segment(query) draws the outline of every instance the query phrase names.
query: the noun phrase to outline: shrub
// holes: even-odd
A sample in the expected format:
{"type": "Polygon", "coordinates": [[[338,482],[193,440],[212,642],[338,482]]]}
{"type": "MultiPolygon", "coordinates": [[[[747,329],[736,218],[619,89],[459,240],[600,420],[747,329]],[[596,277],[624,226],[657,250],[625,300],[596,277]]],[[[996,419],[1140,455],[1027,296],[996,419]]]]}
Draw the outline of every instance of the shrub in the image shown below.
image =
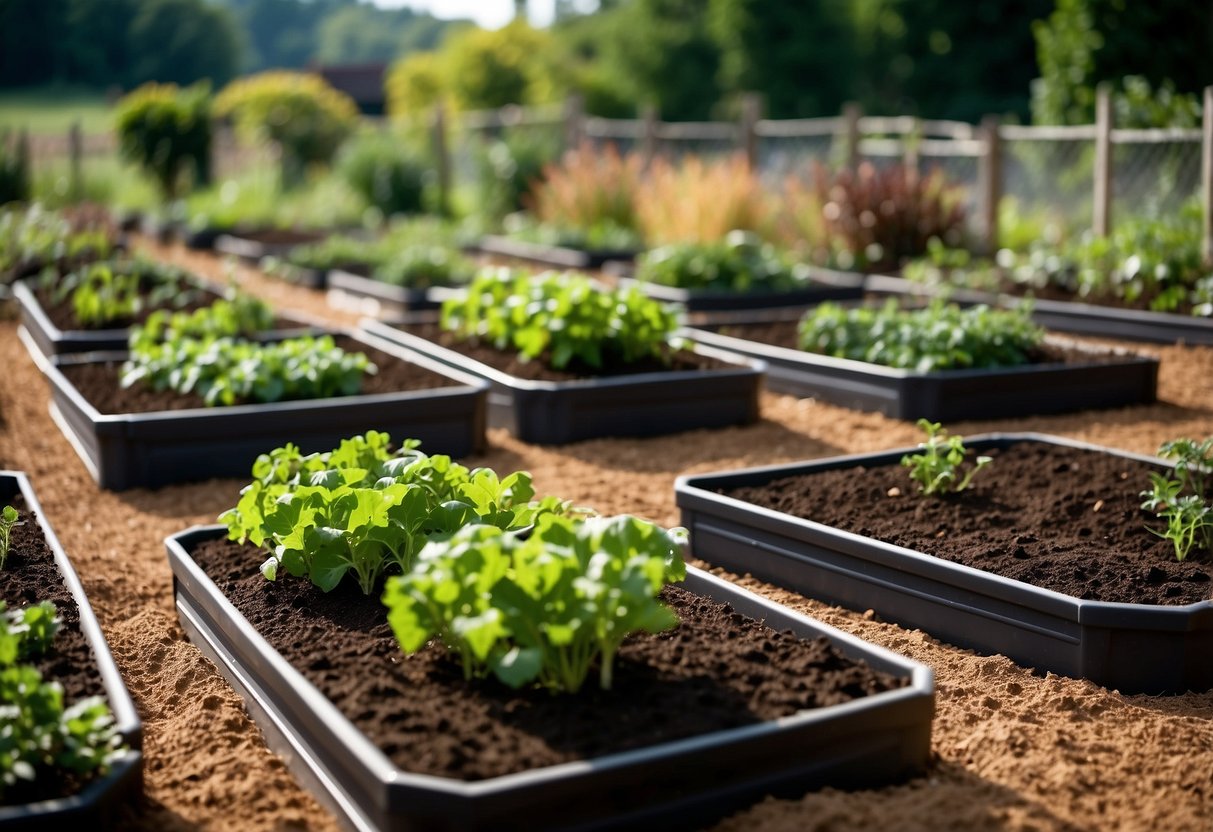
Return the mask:
{"type": "Polygon", "coordinates": [[[483,339],[501,350],[516,350],[528,360],[540,357],[552,368],[561,369],[576,363],[595,370],[611,362],[628,364],[649,359],[668,360],[671,337],[679,325],[678,313],[645,296],[637,286],[624,290],[607,290],[583,275],[548,273],[537,275],[505,268],[489,268],[479,274],[463,296],[445,301],[441,316],[442,327],[462,340],[483,339]]]}
{"type": "Polygon", "coordinates": [[[129,94],[119,102],[116,119],[116,131],[123,157],[142,168],[155,179],[164,198],[170,200],[178,197],[184,185],[184,175],[191,170],[194,183],[206,183],[209,179],[212,136],[211,119],[211,98],[209,84],[201,83],[185,88],[172,84],[148,83],[129,94]]]}
{"type": "Polygon", "coordinates": [[[639,224],[636,208],[636,196],[641,187],[643,162],[638,155],[623,156],[613,144],[601,150],[586,141],[578,149],[567,151],[559,161],[545,165],[539,178],[531,184],[529,193],[524,200],[526,206],[540,221],[560,227],[568,227],[587,231],[606,226],[638,232],[639,224]]]}
{"type": "Polygon", "coordinates": [[[8,129],[0,130],[0,205],[12,202],[24,202],[30,200],[31,188],[28,135],[24,132],[18,133],[14,139],[8,129]]]}
{"type": "Polygon", "coordinates": [[[775,206],[757,175],[739,154],[720,160],[708,161],[692,156],[677,163],[659,158],[652,163],[647,181],[637,192],[636,210],[642,238],[653,243],[684,242],[710,242],[718,239],[735,229],[754,231],[765,237],[770,233],[775,213],[775,206]]]}
{"type": "Polygon", "coordinates": [[[371,205],[386,215],[401,213],[420,213],[424,207],[424,196],[431,169],[429,161],[421,154],[414,151],[398,136],[375,132],[365,132],[345,144],[337,157],[336,168],[345,181],[371,205]]]}
{"type": "Polygon", "coordinates": [[[392,65],[385,80],[386,101],[388,113],[394,117],[416,117],[427,115],[427,111],[442,100],[445,92],[440,57],[434,52],[413,52],[392,65]]]}
{"type": "Polygon", "coordinates": [[[234,81],[222,90],[215,100],[216,116],[232,119],[245,133],[277,143],[281,150],[284,183],[296,184],[302,181],[307,166],[328,164],[342,143],[357,127],[358,112],[353,100],[314,74],[283,71],[269,71],[234,81]]]}
{"type": "Polygon", "coordinates": [[[475,156],[476,170],[477,212],[494,219],[524,208],[526,196],[547,165],[559,155],[559,137],[550,131],[538,130],[511,130],[478,145],[475,156]]]}
{"type": "Polygon", "coordinates": [[[942,172],[937,170],[923,177],[899,164],[879,168],[863,162],[856,171],[844,170],[831,174],[820,164],[813,166],[811,191],[794,184],[790,186],[789,204],[793,216],[809,212],[812,219],[800,222],[800,229],[810,231],[819,217],[819,236],[808,238],[815,250],[812,258],[847,268],[880,270],[899,267],[903,259],[924,254],[930,238],[937,237],[952,245],[959,244],[963,233],[964,211],[959,188],[949,183],[942,172]]]}

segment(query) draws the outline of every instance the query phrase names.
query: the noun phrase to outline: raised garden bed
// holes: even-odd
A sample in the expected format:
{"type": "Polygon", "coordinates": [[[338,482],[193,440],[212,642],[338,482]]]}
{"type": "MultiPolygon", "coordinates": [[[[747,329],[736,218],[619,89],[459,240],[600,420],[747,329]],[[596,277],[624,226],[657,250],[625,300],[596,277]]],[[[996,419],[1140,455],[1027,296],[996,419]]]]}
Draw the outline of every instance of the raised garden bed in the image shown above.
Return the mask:
{"type": "MultiPolygon", "coordinates": [[[[1071,301],[1035,298],[1031,317],[1041,325],[1053,330],[1100,337],[1160,343],[1183,343],[1191,345],[1213,345],[1213,318],[1181,314],[1129,309],[1071,301]]],[[[939,294],[940,289],[898,277],[883,275],[869,275],[865,284],[869,292],[898,295],[927,296],[939,294]]],[[[958,303],[1013,306],[1022,302],[1022,298],[970,289],[949,291],[949,297],[958,303]]]]}
{"type": "Polygon", "coordinates": [[[0,505],[13,505],[21,511],[22,524],[13,528],[8,560],[0,574],[1,597],[13,609],[44,600],[54,603],[62,623],[50,655],[34,662],[47,678],[63,683],[67,705],[88,696],[104,695],[115,718],[116,729],[127,746],[106,774],[81,782],[77,776],[58,777],[51,781],[45,776],[23,791],[17,790],[0,807],[0,827],[6,830],[46,830],[54,828],[118,829],[124,808],[142,791],[142,725],[79,580],[64,550],[47,523],[27,477],[20,472],[0,472],[0,505]]]}
{"type": "Polygon", "coordinates": [[[339,346],[367,353],[380,371],[365,380],[362,394],[335,398],[205,408],[199,397],[118,388],[118,371],[126,353],[99,353],[55,357],[46,371],[52,387],[52,414],[100,487],[114,490],[158,486],[213,477],[244,476],[255,456],[278,445],[287,432],[305,452],[329,446],[344,437],[370,428],[420,439],[431,452],[463,456],[484,447],[486,384],[478,378],[364,332],[338,338],[339,346]]]}
{"type": "MultiPolygon", "coordinates": [[[[54,304],[48,291],[36,288],[27,281],[20,281],[13,289],[25,335],[24,339],[32,354],[46,356],[89,352],[122,350],[127,347],[130,329],[125,326],[96,329],[83,329],[76,326],[70,302],[54,304]]],[[[315,332],[315,327],[301,320],[284,316],[279,318],[273,330],[261,333],[260,337],[273,340],[315,332]]],[[[181,309],[189,311],[208,305],[222,296],[206,287],[200,290],[198,298],[181,309]]],[[[139,319],[145,319],[153,310],[148,310],[139,319]]]]}
{"type": "Polygon", "coordinates": [[[624,261],[634,259],[639,252],[635,250],[590,250],[528,242],[501,235],[487,235],[480,238],[474,249],[482,253],[521,260],[562,269],[598,269],[609,261],[624,261]]]}
{"type": "Polygon", "coordinates": [[[623,368],[594,377],[546,369],[540,361],[522,362],[514,353],[452,340],[434,323],[414,323],[395,326],[366,321],[366,330],[487,381],[491,386],[488,399],[490,425],[504,427],[521,440],[537,444],[553,445],[606,436],[653,436],[694,429],[753,423],[759,416],[758,396],[765,367],[763,362],[700,346],[678,354],[671,368],[652,361],[643,367],[623,368]]]}
{"type": "Polygon", "coordinates": [[[1149,472],[1168,468],[1161,460],[1049,436],[1030,434],[991,434],[969,440],[965,446],[994,460],[964,493],[928,498],[919,496],[899,460],[909,449],[679,478],[675,494],[696,555],[714,565],[745,573],[832,603],[863,610],[967,648],[1004,655],[1035,670],[1085,678],[1125,693],[1172,693],[1213,688],[1213,571],[1207,559],[1176,561],[1171,545],[1146,531],[1158,522],[1139,508],[1149,472]]]}
{"type": "Polygon", "coordinates": [[[826,301],[859,300],[864,296],[863,280],[861,276],[837,272],[822,273],[802,288],[788,291],[758,291],[742,293],[702,289],[683,289],[650,282],[640,281],[628,276],[618,276],[617,281],[620,288],[638,286],[649,297],[665,302],[682,304],[690,313],[726,313],[749,310],[806,307],[826,301]]]}
{"type": "Polygon", "coordinates": [[[397,316],[410,312],[435,310],[440,308],[444,300],[463,291],[460,287],[435,286],[424,288],[414,288],[392,284],[358,272],[353,269],[338,268],[329,270],[327,275],[328,301],[336,308],[354,310],[372,317],[383,318],[397,316]]]}
{"type": "Polygon", "coordinates": [[[1158,359],[1118,350],[1101,349],[1052,337],[1046,338],[1041,362],[1016,367],[992,369],[966,369],[920,372],[806,352],[795,347],[797,320],[748,320],[690,328],[685,334],[697,343],[762,360],[767,364],[767,386],[772,390],[908,420],[924,418],[934,421],[1001,418],[1148,403],[1156,400],[1158,359]]]}
{"type": "Polygon", "coordinates": [[[327,232],[284,229],[242,229],[219,234],[214,241],[214,248],[218,253],[236,256],[249,263],[259,264],[262,259],[269,256],[280,257],[284,255],[296,246],[320,241],[327,236],[327,232]]]}
{"type": "Polygon", "coordinates": [[[351,828],[491,829],[689,827],[709,821],[770,793],[792,796],[821,785],[872,786],[920,771],[928,760],[933,702],[932,671],[694,569],[671,602],[683,607],[684,624],[671,634],[643,637],[622,650],[613,691],[583,691],[572,700],[566,695],[512,691],[499,684],[466,683],[451,658],[435,648],[404,660],[388,628],[378,598],[337,589],[326,596],[304,580],[268,585],[256,571],[260,550],[228,543],[221,527],[196,527],[167,540],[179,617],[188,636],[225,674],[273,747],[297,776],[351,828]],[[754,661],[738,655],[763,642],[763,660],[750,667],[779,699],[789,678],[780,658],[811,647],[804,640],[820,638],[818,660],[794,664],[791,677],[810,691],[822,681],[822,664],[840,670],[852,684],[820,697],[819,708],[793,702],[814,693],[791,694],[777,716],[759,716],[745,700],[755,691],[744,672],[688,669],[754,661]],[[348,686],[364,668],[377,676],[374,684],[390,691],[371,704],[348,686]],[[321,664],[291,644],[351,645],[356,655],[326,648],[321,664]],[[646,666],[666,648],[686,654],[655,674],[646,666]],[[389,717],[404,708],[425,728],[389,717]],[[300,626],[312,633],[302,640],[291,632],[300,626]],[[478,713],[466,726],[459,714],[478,713]],[[878,678],[853,663],[865,661],[878,678]],[[728,674],[740,688],[730,693],[728,674]]]}

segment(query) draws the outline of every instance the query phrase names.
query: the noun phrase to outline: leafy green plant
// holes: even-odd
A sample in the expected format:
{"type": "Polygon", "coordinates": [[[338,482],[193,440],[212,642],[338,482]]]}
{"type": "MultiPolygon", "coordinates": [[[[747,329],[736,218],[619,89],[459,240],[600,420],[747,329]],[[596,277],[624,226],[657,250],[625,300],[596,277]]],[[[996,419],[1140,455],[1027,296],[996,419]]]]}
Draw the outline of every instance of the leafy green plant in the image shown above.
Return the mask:
{"type": "Polygon", "coordinates": [[[440,325],[463,340],[481,339],[503,350],[516,350],[528,360],[541,357],[550,366],[559,370],[577,362],[589,368],[600,368],[610,360],[628,364],[652,358],[666,360],[674,346],[671,339],[680,322],[677,312],[644,296],[640,289],[608,290],[582,275],[547,273],[536,275],[506,268],[490,268],[481,271],[463,296],[444,302],[440,325]]]}
{"type": "Polygon", "coordinates": [[[595,664],[601,689],[611,688],[615,656],[624,640],[636,632],[660,632],[678,624],[677,615],[657,599],[664,586],[686,577],[680,548],[685,544],[685,529],[668,531],[631,516],[595,518],[580,522],[547,514],[525,538],[491,526],[473,525],[424,546],[410,571],[389,580],[382,600],[389,609],[388,620],[404,652],[413,654],[435,635],[461,659],[465,679],[491,674],[513,688],[536,683],[553,691],[578,692],[595,664]]]}
{"type": "Polygon", "coordinates": [[[964,308],[938,300],[921,309],[903,310],[892,298],[881,307],[861,306],[848,309],[833,303],[822,304],[802,317],[798,332],[800,348],[806,351],[920,372],[967,368],[1015,367],[1027,363],[1044,338],[1044,331],[1031,322],[1029,307],[1000,311],[983,305],[964,308]]]}
{"type": "Polygon", "coordinates": [[[786,291],[804,286],[809,279],[807,266],[794,264],[769,244],[764,244],[754,233],[735,230],[718,242],[673,244],[651,250],[638,259],[637,279],[685,289],[708,289],[742,293],[750,291],[786,291]]]}
{"type": "Polygon", "coordinates": [[[26,662],[48,652],[60,624],[54,604],[46,602],[10,612],[0,601],[0,712],[3,716],[3,729],[0,733],[0,798],[20,781],[32,781],[41,776],[51,776],[55,769],[72,771],[84,775],[104,772],[125,749],[109,708],[101,697],[90,697],[65,708],[63,688],[58,682],[44,680],[39,670],[26,662]]]}
{"type": "Polygon", "coordinates": [[[544,514],[572,512],[570,504],[550,498],[535,501],[529,473],[515,472],[503,477],[486,468],[469,469],[441,455],[429,456],[417,450],[418,442],[409,439],[393,452],[388,434],[372,431],[343,441],[336,450],[304,455],[292,444],[259,456],[252,469],[253,481],[242,490],[238,505],[220,515],[232,539],[268,549],[270,556],[260,568],[267,579],[276,580],[280,572],[307,578],[326,592],[337,586],[345,575],[352,573],[364,593],[371,593],[385,571],[409,571],[418,552],[432,536],[454,532],[469,523],[489,524],[504,529],[525,529],[544,514]]]}
{"type": "Polygon", "coordinates": [[[154,177],[164,198],[171,201],[181,193],[186,172],[191,170],[194,183],[205,184],[209,179],[212,137],[211,120],[211,97],[209,83],[203,82],[183,89],[174,84],[148,83],[129,94],[118,103],[116,121],[116,132],[123,158],[138,165],[154,177]]]}
{"type": "Polygon", "coordinates": [[[86,328],[94,328],[133,318],[146,310],[164,306],[181,307],[202,295],[202,289],[186,272],[171,266],[140,259],[103,261],[91,264],[66,276],[55,284],[53,297],[57,303],[69,298],[77,321],[86,328]]]}
{"type": "Polygon", "coordinates": [[[156,391],[168,390],[199,395],[207,406],[228,406],[244,403],[259,403],[353,395],[359,392],[363,377],[378,370],[363,352],[350,353],[338,347],[331,335],[316,337],[300,337],[267,344],[238,340],[230,337],[210,338],[173,337],[160,341],[133,336],[130,357],[122,366],[120,382],[124,388],[144,383],[156,391]]]}
{"type": "Polygon", "coordinates": [[[925,419],[919,419],[915,424],[926,433],[926,440],[918,445],[922,453],[902,456],[901,465],[910,469],[910,478],[919,485],[920,492],[928,496],[943,493],[957,493],[966,489],[970,484],[976,472],[992,461],[989,456],[979,456],[975,458],[973,466],[965,470],[963,464],[968,453],[960,436],[950,436],[940,423],[933,423],[925,419]]]}
{"type": "Polygon", "coordinates": [[[576,226],[554,222],[537,222],[533,216],[522,212],[507,215],[502,222],[502,229],[507,236],[520,241],[548,246],[570,247],[596,251],[618,251],[637,250],[644,247],[639,234],[631,229],[617,224],[610,220],[603,220],[588,226],[576,226]]]}
{"type": "Polygon", "coordinates": [[[395,285],[412,288],[426,288],[432,286],[455,286],[470,282],[476,273],[476,265],[452,248],[442,246],[410,246],[389,257],[374,270],[373,277],[378,280],[395,285]]]}
{"type": "Polygon", "coordinates": [[[539,179],[548,164],[559,155],[559,137],[557,133],[545,130],[524,129],[507,131],[478,145],[474,157],[476,180],[476,211],[489,218],[496,219],[525,208],[532,184],[539,179]]]}
{"type": "Polygon", "coordinates": [[[1205,551],[1213,551],[1213,497],[1207,487],[1213,476],[1213,437],[1203,441],[1181,438],[1164,443],[1159,450],[1159,456],[1175,461],[1172,475],[1151,472],[1149,476],[1152,488],[1140,494],[1147,499],[1141,507],[1154,513],[1166,522],[1166,529],[1161,531],[1147,527],[1149,531],[1173,543],[1177,560],[1183,561],[1195,547],[1205,551]]]}
{"type": "Polygon", "coordinates": [[[3,569],[9,553],[11,532],[14,526],[19,524],[19,515],[16,509],[7,504],[0,513],[0,569],[3,569]]]}
{"type": "Polygon", "coordinates": [[[112,250],[113,242],[108,229],[75,223],[61,212],[48,210],[36,204],[24,208],[16,207],[0,208],[0,275],[6,282],[49,266],[69,266],[108,256],[112,250]]]}
{"type": "Polygon", "coordinates": [[[183,339],[208,339],[224,337],[246,336],[271,328],[275,322],[275,316],[268,304],[256,297],[237,292],[231,299],[220,299],[208,306],[189,312],[173,312],[159,310],[151,314],[143,324],[132,328],[129,340],[133,352],[147,345],[183,339]]]}

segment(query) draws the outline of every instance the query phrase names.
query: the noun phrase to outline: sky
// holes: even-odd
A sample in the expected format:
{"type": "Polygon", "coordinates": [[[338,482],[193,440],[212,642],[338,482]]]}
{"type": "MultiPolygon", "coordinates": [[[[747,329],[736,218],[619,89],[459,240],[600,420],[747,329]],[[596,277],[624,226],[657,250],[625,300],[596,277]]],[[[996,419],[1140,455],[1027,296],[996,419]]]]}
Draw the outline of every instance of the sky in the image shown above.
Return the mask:
{"type": "MultiPolygon", "coordinates": [[[[498,28],[509,22],[513,15],[514,5],[513,0],[371,0],[377,5],[383,7],[394,7],[407,6],[421,10],[425,10],[441,18],[470,18],[485,28],[498,28]]],[[[529,0],[529,14],[532,25],[545,26],[550,23],[554,12],[555,0],[529,0]]]]}

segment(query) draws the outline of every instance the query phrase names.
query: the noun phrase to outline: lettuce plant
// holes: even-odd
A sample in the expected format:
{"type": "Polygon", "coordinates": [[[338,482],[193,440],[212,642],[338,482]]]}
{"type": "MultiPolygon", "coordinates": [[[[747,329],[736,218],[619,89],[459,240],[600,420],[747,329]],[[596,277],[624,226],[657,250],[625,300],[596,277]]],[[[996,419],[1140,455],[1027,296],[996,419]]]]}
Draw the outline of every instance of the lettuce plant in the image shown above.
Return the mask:
{"type": "Polygon", "coordinates": [[[549,514],[539,519],[528,536],[512,535],[492,526],[474,525],[426,544],[409,572],[389,580],[383,597],[392,629],[405,653],[414,653],[436,636],[460,658],[466,679],[491,673],[510,687],[537,684],[554,691],[578,692],[596,664],[600,688],[611,688],[615,656],[625,639],[634,632],[660,632],[678,624],[677,615],[657,599],[665,584],[685,578],[681,549],[685,542],[685,529],[669,531],[631,516],[595,518],[579,522],[549,514]]]}
{"type": "Polygon", "coordinates": [[[65,769],[81,774],[103,773],[125,749],[109,707],[101,697],[91,697],[65,707],[63,688],[58,682],[44,680],[39,670],[27,662],[50,651],[60,623],[54,605],[48,602],[10,611],[0,601],[0,756],[0,798],[20,781],[32,781],[41,776],[51,776],[54,769],[65,769]]]}
{"type": "Polygon", "coordinates": [[[113,260],[94,263],[66,276],[55,285],[53,295],[55,302],[70,301],[78,323],[85,327],[96,328],[134,317],[145,310],[165,306],[180,308],[202,295],[202,288],[185,272],[175,267],[137,258],[129,260],[113,260]]]}
{"type": "Polygon", "coordinates": [[[646,297],[640,289],[607,290],[583,275],[548,273],[537,275],[506,268],[491,268],[481,271],[463,296],[445,301],[442,311],[441,326],[461,340],[480,339],[502,350],[516,350],[527,360],[541,357],[549,366],[560,370],[576,362],[591,368],[600,368],[612,360],[628,364],[651,358],[668,360],[672,335],[679,325],[678,313],[646,297]]]}
{"type": "Polygon", "coordinates": [[[966,308],[936,300],[924,309],[904,310],[892,298],[882,307],[862,306],[848,309],[833,303],[822,304],[806,314],[799,324],[799,345],[802,350],[843,358],[922,372],[967,368],[975,369],[1019,366],[1029,362],[1031,353],[1043,340],[1045,331],[1031,322],[1029,309],[997,310],[983,305],[966,308]]]}
{"type": "Polygon", "coordinates": [[[259,456],[253,467],[253,481],[242,490],[238,504],[219,517],[228,527],[230,539],[266,548],[270,554],[260,568],[266,579],[275,580],[281,570],[295,577],[306,577],[325,592],[334,589],[346,574],[353,574],[363,592],[370,594],[385,571],[408,572],[418,552],[432,536],[454,532],[468,524],[488,524],[503,529],[523,529],[545,514],[571,512],[573,507],[551,497],[535,501],[529,473],[517,472],[501,477],[488,468],[469,469],[441,455],[429,456],[417,450],[417,441],[407,440],[399,450],[391,451],[389,435],[373,431],[345,440],[333,451],[304,455],[292,444],[259,456]]]}
{"type": "Polygon", "coordinates": [[[275,321],[274,312],[264,301],[249,295],[239,293],[230,299],[219,299],[209,306],[190,312],[170,312],[162,309],[152,313],[142,325],[132,328],[130,342],[132,350],[151,344],[188,338],[202,339],[248,335],[271,328],[275,321]]]}
{"type": "Polygon", "coordinates": [[[637,278],[641,280],[684,289],[708,289],[742,293],[750,291],[785,291],[803,287],[808,280],[807,268],[793,263],[769,244],[764,244],[754,233],[734,230],[722,240],[709,243],[685,243],[668,245],[649,251],[638,260],[637,278]]]}

